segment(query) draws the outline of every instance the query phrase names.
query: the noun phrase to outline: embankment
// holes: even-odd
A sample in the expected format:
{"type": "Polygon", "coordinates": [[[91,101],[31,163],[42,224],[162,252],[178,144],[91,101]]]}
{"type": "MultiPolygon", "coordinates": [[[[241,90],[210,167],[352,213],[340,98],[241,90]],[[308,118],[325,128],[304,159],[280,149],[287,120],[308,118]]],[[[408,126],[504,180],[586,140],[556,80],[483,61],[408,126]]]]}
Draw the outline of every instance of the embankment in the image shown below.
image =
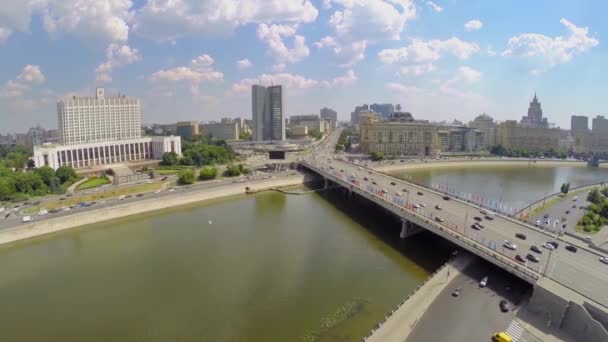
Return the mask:
{"type": "Polygon", "coordinates": [[[302,184],[308,180],[307,176],[302,175],[290,176],[290,177],[271,179],[249,183],[228,184],[224,186],[210,189],[202,189],[184,193],[180,192],[160,198],[143,199],[139,201],[121,204],[60,217],[37,221],[6,229],[0,231],[0,244],[5,244],[42,235],[48,234],[76,227],[153,211],[208,200],[245,193],[247,186],[251,191],[256,191],[302,184]]]}
{"type": "Polygon", "coordinates": [[[570,166],[585,167],[587,166],[586,162],[569,160],[560,161],[558,160],[523,160],[501,159],[482,159],[478,160],[449,160],[424,162],[406,163],[395,162],[395,164],[373,166],[374,169],[381,172],[389,172],[413,169],[436,168],[447,167],[489,167],[502,166],[506,167],[513,166],[570,166]]]}

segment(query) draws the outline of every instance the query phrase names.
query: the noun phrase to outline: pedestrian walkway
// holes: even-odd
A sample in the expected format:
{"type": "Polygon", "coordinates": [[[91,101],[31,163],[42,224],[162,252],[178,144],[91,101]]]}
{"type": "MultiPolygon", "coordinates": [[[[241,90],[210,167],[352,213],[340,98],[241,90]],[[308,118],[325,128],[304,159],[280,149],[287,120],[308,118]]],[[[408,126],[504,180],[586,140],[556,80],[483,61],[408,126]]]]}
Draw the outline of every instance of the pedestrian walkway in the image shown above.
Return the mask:
{"type": "Polygon", "coordinates": [[[512,337],[512,342],[517,342],[521,337],[524,332],[524,330],[519,324],[516,320],[512,320],[506,331],[507,334],[512,337]]]}

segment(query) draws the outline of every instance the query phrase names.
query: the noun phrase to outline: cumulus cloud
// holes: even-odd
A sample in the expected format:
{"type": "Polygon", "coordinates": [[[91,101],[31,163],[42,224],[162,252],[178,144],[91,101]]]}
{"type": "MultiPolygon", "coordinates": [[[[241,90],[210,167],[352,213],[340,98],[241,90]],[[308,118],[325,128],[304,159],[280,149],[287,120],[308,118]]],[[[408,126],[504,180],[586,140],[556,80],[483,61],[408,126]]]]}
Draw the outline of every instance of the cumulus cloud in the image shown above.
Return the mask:
{"type": "Polygon", "coordinates": [[[19,97],[23,96],[26,91],[30,89],[32,85],[41,84],[45,82],[45,77],[41,70],[39,66],[35,65],[31,65],[27,64],[23,69],[21,73],[17,76],[15,80],[8,80],[4,87],[0,89],[0,96],[5,97],[19,97]]]}
{"type": "Polygon", "coordinates": [[[443,10],[444,9],[435,3],[431,1],[426,1],[427,6],[428,6],[436,12],[442,12],[443,10]]]}
{"type": "Polygon", "coordinates": [[[465,29],[468,31],[473,31],[481,29],[483,27],[483,23],[479,20],[477,19],[473,19],[475,20],[471,20],[464,24],[465,29]]]}
{"type": "Polygon", "coordinates": [[[463,81],[469,83],[474,83],[480,81],[482,76],[482,73],[470,67],[466,66],[462,66],[457,69],[457,70],[454,76],[453,80],[458,81],[463,81]]]}
{"type": "Polygon", "coordinates": [[[150,80],[155,81],[184,82],[188,82],[192,84],[197,85],[202,82],[209,81],[223,81],[223,73],[214,70],[212,66],[214,62],[213,58],[206,54],[205,54],[195,58],[191,61],[189,66],[182,66],[164,70],[160,70],[154,73],[150,76],[150,80]]]}
{"type": "Polygon", "coordinates": [[[442,54],[450,54],[459,59],[467,59],[474,54],[480,51],[479,46],[475,43],[470,43],[455,37],[445,40],[430,40],[426,41],[417,39],[412,39],[409,45],[401,48],[393,49],[385,49],[379,52],[378,55],[381,61],[386,64],[390,64],[406,62],[425,63],[437,61],[442,57],[442,54]]]}
{"type": "Polygon", "coordinates": [[[340,67],[351,67],[365,58],[365,53],[368,43],[366,40],[359,41],[345,42],[338,43],[334,37],[330,36],[327,36],[314,43],[319,48],[331,48],[338,62],[340,67]]]}
{"type": "Polygon", "coordinates": [[[539,58],[550,67],[559,64],[564,64],[570,62],[575,55],[578,55],[586,52],[599,44],[599,40],[589,35],[588,27],[578,27],[574,24],[566,19],[562,18],[560,22],[566,29],[568,35],[552,37],[537,33],[525,33],[510,38],[508,42],[507,47],[502,54],[504,56],[515,56],[523,58],[539,58]]]}
{"type": "Polygon", "coordinates": [[[332,47],[337,45],[337,43],[335,38],[331,36],[325,36],[318,41],[314,43],[317,48],[332,47]]]}
{"type": "Polygon", "coordinates": [[[237,68],[240,70],[246,69],[252,67],[252,63],[247,59],[241,59],[243,60],[238,60],[236,64],[237,64],[237,68]]]}
{"type": "Polygon", "coordinates": [[[416,76],[428,73],[433,71],[436,70],[436,66],[431,63],[427,63],[423,64],[413,65],[401,67],[399,71],[402,75],[406,75],[410,74],[416,76]]]}
{"type": "Polygon", "coordinates": [[[277,0],[269,1],[247,0],[150,0],[135,13],[133,28],[135,32],[153,40],[162,41],[171,41],[188,34],[209,36],[226,35],[232,32],[238,27],[253,23],[255,24],[290,23],[296,24],[313,22],[317,17],[318,11],[309,0],[277,0]]]}
{"type": "Polygon", "coordinates": [[[279,63],[294,63],[301,60],[309,55],[310,51],[305,42],[305,37],[296,34],[297,30],[297,25],[275,25],[259,24],[257,31],[258,38],[267,44],[270,52],[279,63]],[[293,48],[288,48],[283,39],[289,37],[293,37],[293,48]]]}
{"type": "Polygon", "coordinates": [[[348,70],[346,74],[329,80],[320,80],[310,79],[300,75],[287,73],[263,74],[255,78],[246,78],[232,85],[230,95],[245,95],[250,94],[252,85],[257,84],[280,84],[287,89],[294,90],[303,90],[316,87],[331,88],[341,88],[349,86],[353,84],[357,81],[357,76],[353,70],[348,70]]]}
{"type": "Polygon", "coordinates": [[[132,64],[141,60],[141,56],[138,50],[127,45],[111,44],[106,48],[106,61],[98,66],[95,71],[96,75],[96,80],[100,82],[109,82],[112,80],[111,73],[114,69],[122,66],[132,64]]]}

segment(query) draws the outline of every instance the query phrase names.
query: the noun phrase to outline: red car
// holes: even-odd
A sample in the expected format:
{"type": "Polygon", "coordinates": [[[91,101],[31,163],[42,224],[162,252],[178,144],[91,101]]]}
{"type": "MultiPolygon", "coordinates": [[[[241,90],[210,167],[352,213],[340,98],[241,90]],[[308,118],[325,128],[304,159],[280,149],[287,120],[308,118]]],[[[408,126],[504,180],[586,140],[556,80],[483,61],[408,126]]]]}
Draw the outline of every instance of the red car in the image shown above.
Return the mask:
{"type": "Polygon", "coordinates": [[[515,258],[515,260],[521,263],[525,263],[524,259],[519,255],[516,255],[515,258]]]}

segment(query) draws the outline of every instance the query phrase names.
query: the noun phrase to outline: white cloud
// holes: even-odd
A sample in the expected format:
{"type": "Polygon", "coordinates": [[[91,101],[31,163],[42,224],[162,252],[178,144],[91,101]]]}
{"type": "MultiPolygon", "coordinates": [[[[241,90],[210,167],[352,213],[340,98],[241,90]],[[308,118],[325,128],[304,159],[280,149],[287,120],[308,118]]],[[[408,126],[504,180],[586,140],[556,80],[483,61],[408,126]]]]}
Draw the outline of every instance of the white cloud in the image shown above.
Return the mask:
{"type": "Polygon", "coordinates": [[[426,1],[426,4],[432,9],[436,12],[442,12],[443,10],[444,9],[435,3],[431,1],[426,1]]]}
{"type": "Polygon", "coordinates": [[[216,71],[212,68],[213,60],[209,55],[202,55],[191,61],[190,66],[182,66],[164,70],[159,70],[151,75],[150,80],[154,81],[187,82],[198,85],[199,83],[207,81],[223,81],[223,73],[216,71]]]}
{"type": "Polygon", "coordinates": [[[385,49],[379,52],[378,55],[381,61],[386,64],[391,64],[407,62],[424,63],[429,63],[439,60],[443,54],[450,54],[457,58],[462,60],[467,59],[474,54],[479,52],[481,48],[476,44],[463,41],[455,37],[444,40],[433,40],[425,41],[417,39],[412,39],[409,45],[401,48],[393,49],[385,49]]]}
{"type": "Polygon", "coordinates": [[[27,64],[23,69],[21,73],[17,76],[15,80],[8,80],[4,87],[0,89],[0,97],[20,97],[24,95],[26,91],[30,89],[32,85],[41,84],[45,82],[45,77],[41,70],[39,66],[35,65],[31,65],[27,64]]]}
{"type": "Polygon", "coordinates": [[[43,27],[51,35],[68,34],[76,36],[88,42],[127,42],[129,31],[129,22],[132,17],[131,9],[134,4],[131,0],[6,0],[0,2],[0,22],[5,30],[29,31],[32,16],[37,13],[42,17],[43,27]]]}
{"type": "Polygon", "coordinates": [[[431,63],[427,63],[425,64],[421,64],[401,67],[399,72],[403,75],[407,75],[409,74],[418,76],[419,75],[425,74],[436,70],[436,66],[431,63]]]}
{"type": "Polygon", "coordinates": [[[159,41],[169,41],[177,39],[185,35],[198,35],[211,36],[226,35],[234,31],[238,27],[253,23],[292,23],[296,24],[313,22],[317,17],[318,11],[309,0],[215,0],[149,0],[135,15],[133,27],[134,31],[148,38],[159,41]]]}
{"type": "Polygon", "coordinates": [[[409,0],[333,0],[326,3],[339,5],[343,8],[334,12],[331,16],[329,22],[330,25],[338,36],[347,40],[365,40],[372,41],[385,39],[398,40],[405,27],[406,22],[416,16],[416,8],[413,1],[409,0]]]}
{"type": "Polygon", "coordinates": [[[473,19],[464,24],[465,29],[468,31],[473,31],[481,29],[483,27],[483,23],[479,20],[477,19],[473,19]]]}
{"type": "Polygon", "coordinates": [[[489,56],[494,56],[498,53],[491,47],[493,46],[488,46],[487,50],[486,51],[489,56]]]}
{"type": "Polygon", "coordinates": [[[238,60],[236,64],[237,64],[237,68],[240,70],[246,69],[252,67],[252,63],[247,59],[241,59],[243,60],[238,60]]]}
{"type": "Polygon", "coordinates": [[[502,54],[504,56],[516,56],[524,58],[536,57],[544,61],[549,67],[570,62],[575,55],[584,53],[599,44],[599,39],[588,35],[588,27],[579,27],[567,20],[563,18],[559,21],[567,30],[567,36],[561,36],[551,37],[536,33],[525,33],[510,38],[508,42],[507,47],[502,54]]]}
{"type": "Polygon", "coordinates": [[[257,35],[259,39],[267,43],[271,53],[276,60],[280,63],[294,63],[301,60],[309,55],[310,51],[305,42],[305,37],[296,34],[297,30],[297,25],[268,25],[263,23],[258,26],[257,35]],[[282,40],[287,37],[293,37],[293,48],[288,48],[282,40]]]}
{"type": "Polygon", "coordinates": [[[284,71],[286,67],[286,64],[282,63],[278,63],[280,64],[277,64],[272,67],[272,71],[276,73],[284,71]]]}
{"type": "Polygon", "coordinates": [[[330,47],[336,46],[337,44],[336,40],[334,37],[330,36],[325,36],[318,41],[314,43],[317,48],[330,47]]]}
{"type": "Polygon", "coordinates": [[[96,75],[96,80],[100,82],[109,82],[112,80],[111,73],[114,69],[122,66],[132,64],[141,60],[141,56],[138,50],[127,45],[110,44],[106,50],[106,61],[98,66],[95,71],[96,75]]]}
{"type": "Polygon", "coordinates": [[[453,79],[454,80],[461,80],[468,83],[473,83],[478,82],[481,80],[482,74],[481,72],[470,67],[466,66],[463,66],[458,68],[453,79]]]}
{"type": "Polygon", "coordinates": [[[0,28],[0,44],[4,43],[9,38],[12,33],[12,30],[7,28],[1,27],[0,28]]]}
{"type": "Polygon", "coordinates": [[[357,81],[357,76],[353,70],[348,70],[345,75],[336,77],[330,80],[319,80],[309,79],[301,75],[286,73],[264,74],[261,75],[256,78],[246,78],[232,85],[229,95],[245,95],[250,94],[252,85],[257,84],[281,84],[285,89],[289,89],[291,91],[306,90],[314,87],[333,88],[341,88],[349,86],[353,84],[357,81]]]}

